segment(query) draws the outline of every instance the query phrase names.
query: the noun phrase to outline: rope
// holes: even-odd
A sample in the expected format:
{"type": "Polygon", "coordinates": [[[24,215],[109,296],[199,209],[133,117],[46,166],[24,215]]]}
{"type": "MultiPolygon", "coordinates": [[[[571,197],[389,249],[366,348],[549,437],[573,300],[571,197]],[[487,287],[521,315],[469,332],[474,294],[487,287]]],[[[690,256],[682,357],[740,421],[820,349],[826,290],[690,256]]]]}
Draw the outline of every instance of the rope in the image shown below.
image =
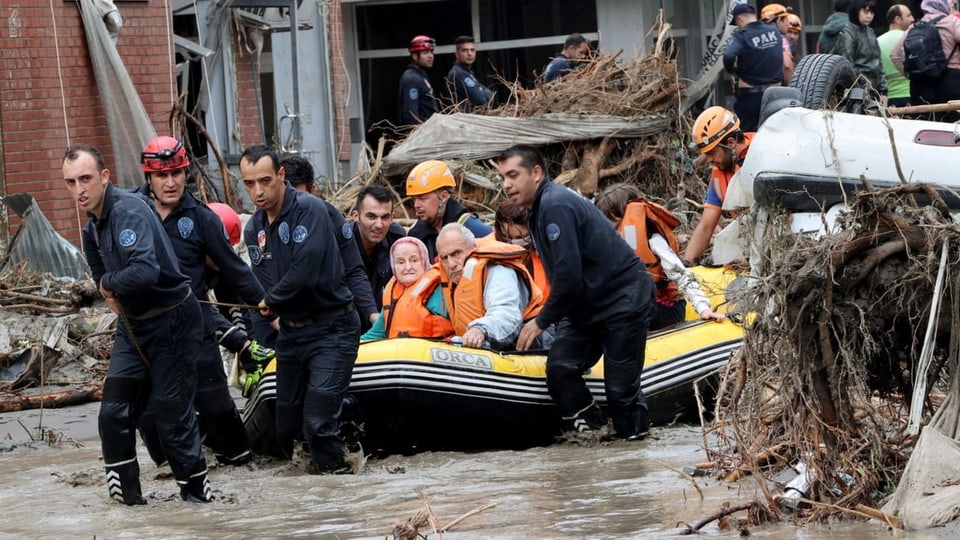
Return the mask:
{"type": "MultiPolygon", "coordinates": [[[[172,13],[169,4],[169,0],[164,0],[164,9],[167,41],[168,57],[171,63],[171,68],[168,72],[169,82],[170,99],[171,103],[176,103],[177,94],[176,93],[176,83],[174,74],[176,71],[176,59],[173,47],[173,35],[171,27],[172,13]]],[[[175,136],[173,133],[171,136],[175,136]]]]}

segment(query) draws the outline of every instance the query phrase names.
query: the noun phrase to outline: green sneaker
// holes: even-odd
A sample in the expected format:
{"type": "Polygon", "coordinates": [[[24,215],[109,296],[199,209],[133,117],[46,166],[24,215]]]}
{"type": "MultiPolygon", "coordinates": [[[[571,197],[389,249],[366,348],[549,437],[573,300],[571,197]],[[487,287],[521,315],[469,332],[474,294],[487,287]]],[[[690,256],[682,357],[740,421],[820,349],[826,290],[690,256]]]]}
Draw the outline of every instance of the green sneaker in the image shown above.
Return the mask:
{"type": "Polygon", "coordinates": [[[246,374],[242,389],[242,397],[248,398],[261,379],[262,369],[257,370],[246,374]]]}

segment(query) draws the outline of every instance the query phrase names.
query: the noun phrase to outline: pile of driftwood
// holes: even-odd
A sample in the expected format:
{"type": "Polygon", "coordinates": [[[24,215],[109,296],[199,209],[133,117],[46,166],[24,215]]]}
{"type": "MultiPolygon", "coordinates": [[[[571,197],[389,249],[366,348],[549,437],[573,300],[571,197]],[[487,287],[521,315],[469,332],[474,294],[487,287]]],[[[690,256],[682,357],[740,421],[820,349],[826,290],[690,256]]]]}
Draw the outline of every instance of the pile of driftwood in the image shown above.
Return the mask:
{"type": "MultiPolygon", "coordinates": [[[[687,147],[692,120],[683,110],[684,86],[679,78],[673,50],[669,48],[669,25],[660,27],[653,49],[639,56],[625,59],[621,51],[610,54],[595,54],[569,74],[549,83],[537,82],[533,88],[526,88],[519,82],[501,81],[510,94],[496,106],[478,109],[471,117],[529,119],[531,124],[560,116],[598,122],[612,118],[621,122],[592,139],[573,132],[566,138],[552,135],[537,143],[547,160],[547,173],[556,180],[590,197],[611,183],[627,181],[637,184],[648,197],[668,203],[682,212],[685,200],[702,201],[706,188],[706,163],[695,162],[687,147]],[[662,127],[642,136],[625,135],[623,126],[643,126],[655,120],[662,127]]],[[[457,139],[458,153],[449,155],[435,150],[423,159],[443,159],[452,167],[457,178],[460,200],[469,208],[482,214],[491,213],[503,198],[493,157],[501,150],[517,142],[517,131],[498,132],[501,141],[493,141],[496,152],[464,159],[465,148],[476,153],[476,141],[457,139]]],[[[349,183],[355,185],[377,184],[394,185],[402,195],[402,176],[395,165],[383,167],[384,143],[383,139],[379,149],[369,151],[369,166],[349,183]]],[[[329,193],[325,196],[340,208],[347,208],[353,202],[348,193],[329,193]]],[[[415,140],[422,127],[397,139],[396,150],[415,140]]],[[[413,162],[405,162],[401,173],[408,171],[413,162]]],[[[690,214],[699,214],[699,209],[693,208],[690,214]]]]}
{"type": "Polygon", "coordinates": [[[765,500],[758,501],[767,517],[817,520],[840,513],[874,517],[898,527],[896,517],[875,510],[897,487],[921,424],[950,391],[947,382],[956,369],[960,345],[960,275],[947,272],[960,264],[960,227],[952,219],[939,192],[924,184],[906,184],[884,190],[865,189],[854,198],[851,212],[841,219],[841,232],[818,239],[785,233],[789,228],[775,218],[766,225],[769,265],[743,303],[752,314],[739,356],[732,361],[720,387],[714,426],[708,432],[719,443],[708,451],[720,476],[731,482],[749,474],[757,478],[765,500]]]}
{"type": "Polygon", "coordinates": [[[82,307],[91,305],[99,296],[95,285],[92,280],[55,279],[48,275],[28,270],[26,259],[16,264],[4,265],[0,271],[0,310],[33,313],[64,314],[75,313],[82,307]]]}
{"type": "MultiPolygon", "coordinates": [[[[560,79],[544,84],[538,82],[534,89],[525,89],[518,83],[505,82],[511,91],[510,99],[501,106],[483,111],[487,115],[521,117],[535,117],[551,113],[561,113],[585,115],[605,115],[633,118],[654,114],[669,114],[672,118],[671,128],[650,137],[625,139],[609,136],[593,140],[568,142],[555,149],[546,149],[556,180],[578,190],[585,195],[592,195],[609,183],[624,181],[636,183],[647,196],[662,199],[673,199],[694,171],[685,150],[690,122],[681,112],[681,105],[685,92],[679,78],[673,50],[662,45],[670,43],[668,26],[663,26],[652,50],[641,56],[622,59],[622,50],[611,54],[597,54],[574,71],[560,79]]],[[[701,196],[704,188],[694,187],[701,196]]]]}
{"type": "Polygon", "coordinates": [[[0,413],[42,407],[61,407],[99,399],[102,380],[106,370],[113,338],[114,317],[102,303],[92,307],[99,298],[94,283],[90,280],[59,279],[26,269],[25,264],[7,265],[0,274],[0,336],[4,341],[0,347],[0,413]]]}

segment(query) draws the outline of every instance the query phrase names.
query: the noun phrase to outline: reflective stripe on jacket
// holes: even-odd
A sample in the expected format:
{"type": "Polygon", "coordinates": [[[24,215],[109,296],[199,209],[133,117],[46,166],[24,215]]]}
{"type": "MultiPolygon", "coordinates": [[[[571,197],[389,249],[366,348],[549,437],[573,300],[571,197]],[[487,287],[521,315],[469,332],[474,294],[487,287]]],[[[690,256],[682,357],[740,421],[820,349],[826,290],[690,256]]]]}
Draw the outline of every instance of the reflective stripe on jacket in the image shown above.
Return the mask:
{"type": "Polygon", "coordinates": [[[435,267],[430,269],[411,287],[405,287],[393,278],[386,285],[383,295],[383,311],[385,334],[387,338],[405,337],[440,338],[454,335],[453,328],[449,320],[428,310],[426,304],[434,290],[441,282],[439,271],[435,267]]]}
{"type": "Polygon", "coordinates": [[[642,199],[637,199],[629,202],[617,230],[645,265],[656,287],[655,297],[672,303],[679,297],[677,285],[668,279],[659,258],[650,248],[649,239],[652,234],[658,233],[665,238],[669,246],[676,254],[680,251],[673,229],[680,223],[670,211],[658,204],[642,199]]]}

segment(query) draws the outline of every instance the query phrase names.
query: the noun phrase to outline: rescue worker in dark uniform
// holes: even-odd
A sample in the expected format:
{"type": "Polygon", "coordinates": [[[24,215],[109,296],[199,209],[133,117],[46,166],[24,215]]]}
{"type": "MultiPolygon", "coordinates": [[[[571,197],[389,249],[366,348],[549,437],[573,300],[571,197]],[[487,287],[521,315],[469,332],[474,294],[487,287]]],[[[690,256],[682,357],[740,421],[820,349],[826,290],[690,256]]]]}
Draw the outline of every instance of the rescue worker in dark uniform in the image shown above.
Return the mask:
{"type": "Polygon", "coordinates": [[[455,39],[455,57],[456,61],[449,71],[446,77],[447,93],[452,104],[461,112],[472,113],[475,107],[488,105],[492,97],[492,91],[478,81],[472,70],[472,66],[476,59],[476,48],[474,38],[470,36],[461,36],[455,39]]]}
{"type": "MultiPolygon", "coordinates": [[[[230,352],[237,354],[237,360],[244,373],[241,383],[242,396],[247,398],[259,381],[264,369],[275,356],[275,351],[251,338],[254,332],[253,319],[254,315],[248,310],[237,306],[244,302],[229,280],[221,280],[219,270],[208,269],[208,287],[213,290],[219,305],[214,311],[217,339],[220,345],[230,352]],[[235,304],[229,306],[223,304],[235,304]]],[[[236,250],[242,239],[242,225],[238,214],[227,204],[216,202],[211,202],[206,205],[219,217],[224,226],[230,244],[236,250]]]]}
{"type": "Polygon", "coordinates": [[[344,269],[331,221],[320,199],[286,184],[277,153],[263,145],[248,147],[241,155],[240,171],[245,190],[257,208],[243,231],[255,276],[267,291],[266,298],[260,302],[261,314],[268,317],[275,313],[280,317],[273,323],[279,331],[277,339],[276,402],[277,441],[282,451],[291,457],[294,440],[304,437],[309,448],[315,473],[346,473],[343,441],[340,436],[339,422],[345,393],[349,385],[358,349],[360,322],[344,277],[344,269]]]}
{"type": "Polygon", "coordinates": [[[490,235],[493,231],[491,227],[483,223],[475,214],[470,212],[451,196],[451,190],[457,186],[451,170],[443,161],[429,160],[419,164],[411,170],[406,182],[406,195],[413,199],[418,220],[407,234],[420,239],[427,247],[431,265],[437,256],[436,239],[441,228],[448,223],[459,223],[469,229],[477,239],[490,235]]]}
{"type": "MultiPolygon", "coordinates": [[[[136,191],[152,202],[176,254],[182,272],[190,278],[190,285],[196,298],[207,300],[211,273],[217,270],[221,282],[233,290],[246,305],[257,305],[266,295],[248,267],[230,245],[220,218],[186,189],[186,172],[190,162],[184,147],[177,139],[160,135],[147,143],[140,158],[147,183],[136,191]]],[[[194,404],[204,431],[204,444],[213,450],[219,462],[228,465],[241,465],[254,460],[246,430],[229,391],[217,337],[217,312],[213,306],[203,305],[203,347],[197,362],[197,385],[194,404]]],[[[156,425],[156,410],[148,409],[141,419],[141,434],[152,459],[159,465],[166,461],[156,425]]]]}
{"type": "Polygon", "coordinates": [[[92,146],[76,145],[67,149],[62,162],[62,172],[67,187],[78,206],[90,219],[82,233],[83,249],[93,277],[108,305],[119,317],[108,370],[104,382],[98,422],[109,495],[128,505],[147,504],[141,492],[136,446],[136,428],[146,406],[156,409],[156,423],[160,440],[183,499],[192,502],[209,502],[212,497],[193,401],[196,387],[196,365],[202,342],[202,323],[201,307],[191,290],[188,277],[182,273],[169,240],[148,201],[112,185],[101,152],[92,146]]]}
{"type": "Polygon", "coordinates": [[[589,53],[589,44],[585,38],[576,32],[565,39],[563,50],[552,59],[545,68],[542,76],[544,84],[560,78],[570,73],[574,68],[576,62],[585,59],[589,53]]]}
{"type": "Polygon", "coordinates": [[[438,112],[438,105],[426,71],[433,66],[436,43],[434,39],[423,35],[418,35],[413,38],[408,46],[411,62],[402,74],[399,85],[398,119],[401,126],[408,126],[417,125],[425,121],[432,115],[438,112]]]}
{"type": "MultiPolygon", "coordinates": [[[[362,328],[369,328],[378,317],[380,309],[377,304],[377,296],[373,293],[371,284],[368,280],[361,254],[354,238],[355,233],[354,224],[346,220],[338,208],[324,199],[320,198],[333,225],[341,258],[344,264],[345,278],[360,316],[362,328]]],[[[300,156],[288,156],[281,161],[286,180],[297,190],[315,194],[314,171],[313,167],[307,159],[300,156]]]]}
{"type": "Polygon", "coordinates": [[[724,52],[723,61],[725,70],[736,77],[736,97],[734,109],[745,131],[756,131],[759,123],[763,91],[768,87],[780,84],[792,74],[793,67],[789,49],[783,45],[787,41],[775,25],[758,21],[754,7],[748,4],[738,4],[733,7],[731,25],[738,26],[724,52]]]}
{"type": "Polygon", "coordinates": [[[353,220],[353,230],[366,275],[372,289],[378,308],[382,309],[383,293],[386,285],[393,276],[390,260],[390,248],[398,239],[406,236],[406,231],[398,224],[393,222],[393,213],[394,199],[390,190],[384,186],[368,185],[361,189],[357,197],[355,206],[351,213],[353,220]]]}
{"type": "Polygon", "coordinates": [[[602,353],[604,360],[604,383],[609,412],[617,436],[629,440],[641,439],[648,432],[649,414],[641,386],[648,323],[655,286],[644,265],[595,206],[572,191],[546,177],[543,156],[533,147],[518,144],[502,152],[497,159],[504,191],[511,200],[530,210],[528,221],[535,248],[542,260],[552,289],[539,315],[522,327],[517,346],[519,350],[527,350],[551,323],[559,323],[555,339],[547,357],[547,387],[568,426],[578,431],[593,431],[606,427],[606,418],[585,384],[583,374],[599,361],[602,353]]]}

